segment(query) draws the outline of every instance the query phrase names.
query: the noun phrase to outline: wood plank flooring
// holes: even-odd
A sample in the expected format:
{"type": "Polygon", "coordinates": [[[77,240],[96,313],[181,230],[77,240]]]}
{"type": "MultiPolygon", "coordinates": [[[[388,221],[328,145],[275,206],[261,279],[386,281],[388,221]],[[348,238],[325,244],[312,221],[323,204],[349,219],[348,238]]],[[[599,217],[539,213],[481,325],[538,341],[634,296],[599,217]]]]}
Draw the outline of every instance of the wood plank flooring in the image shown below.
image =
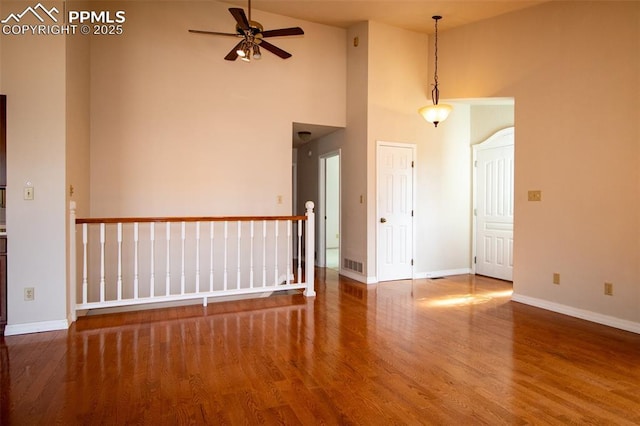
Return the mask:
{"type": "Polygon", "coordinates": [[[82,317],[67,331],[6,337],[0,344],[0,425],[81,425],[281,424],[292,425],[465,424],[515,425],[534,424],[640,424],[640,336],[509,301],[511,285],[502,281],[464,275],[435,280],[397,281],[367,287],[339,276],[334,271],[319,269],[316,299],[306,299],[299,294],[275,295],[268,298],[120,314],[82,317]]]}

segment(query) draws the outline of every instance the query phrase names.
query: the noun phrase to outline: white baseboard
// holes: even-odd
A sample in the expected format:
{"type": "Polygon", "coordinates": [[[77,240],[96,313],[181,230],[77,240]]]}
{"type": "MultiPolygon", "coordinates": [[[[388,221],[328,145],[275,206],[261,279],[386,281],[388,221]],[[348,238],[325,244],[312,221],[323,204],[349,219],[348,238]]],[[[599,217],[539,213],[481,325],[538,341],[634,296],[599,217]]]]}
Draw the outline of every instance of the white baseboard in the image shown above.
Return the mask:
{"type": "Polygon", "coordinates": [[[366,284],[375,284],[378,282],[377,277],[367,277],[363,275],[353,272],[350,271],[343,268],[344,269],[340,269],[339,274],[357,281],[366,284]]]}
{"type": "MultiPolygon", "coordinates": [[[[461,269],[456,269],[436,271],[415,273],[414,279],[435,278],[456,275],[463,275],[472,273],[470,268],[459,268],[461,269]]],[[[367,284],[375,284],[379,282],[376,276],[369,277],[356,273],[350,271],[342,268],[339,272],[341,276],[342,275],[360,282],[367,284]]]]}
{"type": "Polygon", "coordinates": [[[559,313],[600,324],[635,333],[640,334],[640,323],[614,317],[553,302],[545,300],[517,294],[513,293],[511,300],[517,302],[559,313]]]}
{"type": "Polygon", "coordinates": [[[461,268],[459,269],[443,270],[439,271],[421,272],[415,274],[415,279],[423,279],[425,278],[430,279],[443,277],[447,276],[458,275],[471,274],[471,268],[461,268]]]}
{"type": "Polygon", "coordinates": [[[67,320],[56,320],[52,321],[47,321],[18,324],[10,324],[5,327],[5,336],[17,335],[50,331],[61,330],[65,330],[69,328],[70,324],[67,320]]]}

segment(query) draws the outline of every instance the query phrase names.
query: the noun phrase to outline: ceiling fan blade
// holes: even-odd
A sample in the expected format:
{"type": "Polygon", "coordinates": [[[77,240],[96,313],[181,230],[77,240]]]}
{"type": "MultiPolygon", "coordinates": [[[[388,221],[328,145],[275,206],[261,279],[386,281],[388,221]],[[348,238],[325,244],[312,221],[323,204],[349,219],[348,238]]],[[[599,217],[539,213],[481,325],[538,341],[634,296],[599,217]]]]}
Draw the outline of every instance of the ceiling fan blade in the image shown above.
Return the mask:
{"type": "Polygon", "coordinates": [[[265,37],[292,36],[293,35],[303,35],[304,33],[303,29],[299,27],[294,27],[290,28],[287,28],[271,30],[261,32],[262,36],[265,37]]]}
{"type": "Polygon", "coordinates": [[[226,60],[231,61],[235,61],[238,57],[237,50],[240,49],[241,46],[244,41],[245,40],[241,40],[224,58],[226,60]]]}
{"type": "Polygon", "coordinates": [[[250,26],[247,18],[243,9],[239,8],[229,8],[229,10],[232,15],[236,20],[238,25],[242,30],[246,31],[250,30],[250,26]]]}
{"type": "Polygon", "coordinates": [[[286,59],[292,56],[291,54],[283,50],[264,40],[263,39],[259,46],[273,53],[283,59],[286,59]]]}
{"type": "Polygon", "coordinates": [[[207,34],[217,35],[228,36],[232,36],[236,37],[241,36],[240,34],[236,33],[226,33],[209,31],[199,30],[195,30],[189,29],[188,31],[192,33],[207,34]]]}

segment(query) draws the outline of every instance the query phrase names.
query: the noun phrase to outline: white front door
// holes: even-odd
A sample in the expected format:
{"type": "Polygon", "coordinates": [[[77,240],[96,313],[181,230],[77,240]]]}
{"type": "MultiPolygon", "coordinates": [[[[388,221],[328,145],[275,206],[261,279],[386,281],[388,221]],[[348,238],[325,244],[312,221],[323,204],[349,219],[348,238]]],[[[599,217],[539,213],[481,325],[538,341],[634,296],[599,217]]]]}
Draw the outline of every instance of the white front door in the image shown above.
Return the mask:
{"type": "Polygon", "coordinates": [[[380,142],[377,150],[378,168],[377,233],[377,267],[378,281],[383,281],[413,278],[413,195],[415,146],[404,144],[388,144],[380,142]]]}
{"type": "Polygon", "coordinates": [[[511,281],[513,276],[513,228],[514,206],[513,198],[514,180],[514,136],[513,127],[498,132],[481,144],[474,146],[476,174],[476,254],[475,273],[511,281]]]}

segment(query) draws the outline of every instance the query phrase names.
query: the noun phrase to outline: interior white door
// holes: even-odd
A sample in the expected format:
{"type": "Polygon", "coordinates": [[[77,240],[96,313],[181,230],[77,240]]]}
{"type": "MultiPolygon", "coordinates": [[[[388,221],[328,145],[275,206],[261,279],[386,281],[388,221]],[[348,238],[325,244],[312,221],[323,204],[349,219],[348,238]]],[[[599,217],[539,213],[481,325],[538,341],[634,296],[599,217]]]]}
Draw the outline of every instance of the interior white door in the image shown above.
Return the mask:
{"type": "Polygon", "coordinates": [[[514,179],[514,156],[513,129],[509,132],[499,132],[476,149],[476,259],[475,272],[479,274],[506,280],[513,281],[513,229],[514,207],[513,197],[514,179]]]}
{"type": "Polygon", "coordinates": [[[378,240],[378,253],[377,258],[378,272],[378,281],[385,281],[412,278],[413,272],[413,192],[414,176],[413,172],[414,152],[414,147],[405,145],[391,145],[379,144],[377,152],[378,160],[378,240]]]}

